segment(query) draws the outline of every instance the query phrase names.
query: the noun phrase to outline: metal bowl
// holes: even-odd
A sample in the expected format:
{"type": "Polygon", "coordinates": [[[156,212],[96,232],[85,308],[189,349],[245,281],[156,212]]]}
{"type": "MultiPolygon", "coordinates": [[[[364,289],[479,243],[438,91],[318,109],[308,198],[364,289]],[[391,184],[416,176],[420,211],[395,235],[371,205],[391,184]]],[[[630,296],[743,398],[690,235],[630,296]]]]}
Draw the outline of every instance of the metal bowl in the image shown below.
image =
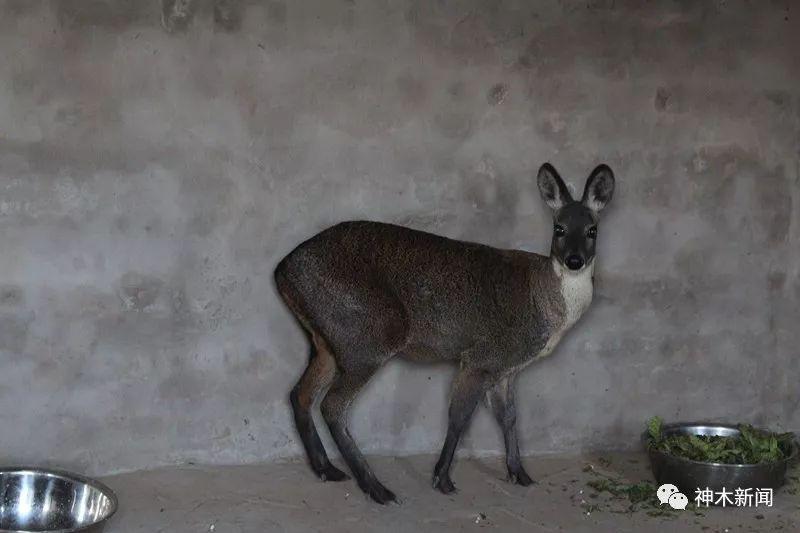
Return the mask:
{"type": "MultiPolygon", "coordinates": [[[[642,436],[642,441],[648,450],[652,471],[659,485],[669,483],[678,487],[680,491],[691,498],[698,489],[710,489],[718,493],[724,488],[731,492],[738,488],[745,489],[776,489],[784,484],[787,468],[798,456],[798,447],[796,441],[792,439],[789,457],[777,462],[754,464],[729,464],[701,462],[671,455],[648,448],[649,434],[645,431],[642,436]]],[[[736,436],[740,433],[736,425],[698,422],[665,424],[662,428],[663,435],[736,436]]]]}
{"type": "Polygon", "coordinates": [[[24,467],[0,468],[0,532],[7,532],[100,533],[108,519],[115,513],[118,503],[113,491],[99,482],[67,472],[24,467]]]}

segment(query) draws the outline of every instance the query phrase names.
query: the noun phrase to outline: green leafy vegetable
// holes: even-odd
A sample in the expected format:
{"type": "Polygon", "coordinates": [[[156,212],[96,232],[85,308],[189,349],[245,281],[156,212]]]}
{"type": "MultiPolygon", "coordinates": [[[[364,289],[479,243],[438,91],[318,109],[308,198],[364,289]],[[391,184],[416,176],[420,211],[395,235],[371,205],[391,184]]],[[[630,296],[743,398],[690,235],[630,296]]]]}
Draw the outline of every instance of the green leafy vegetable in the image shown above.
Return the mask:
{"type": "MultiPolygon", "coordinates": [[[[600,472],[589,466],[588,472],[598,477],[585,483],[597,493],[589,496],[595,498],[601,493],[606,493],[610,495],[610,499],[605,502],[586,504],[585,510],[589,511],[589,505],[592,511],[607,511],[615,513],[632,513],[643,511],[651,516],[658,517],[673,518],[677,517],[677,512],[668,506],[664,507],[659,504],[656,492],[656,488],[650,481],[644,481],[637,483],[630,483],[617,476],[614,476],[600,472]],[[623,510],[615,509],[612,502],[619,502],[625,505],[623,510]]],[[[689,507],[693,508],[694,504],[690,502],[689,507]]]]}
{"type": "Polygon", "coordinates": [[[662,425],[662,420],[659,416],[655,416],[648,420],[647,426],[649,435],[652,440],[657,441],[661,441],[662,439],[661,429],[662,425]]]}
{"type": "Polygon", "coordinates": [[[636,484],[626,484],[619,480],[610,478],[598,478],[587,482],[587,486],[591,487],[598,492],[607,492],[617,497],[627,497],[631,504],[635,504],[649,501],[653,502],[657,501],[655,486],[651,483],[647,482],[643,482],[636,484]]]}
{"type": "Polygon", "coordinates": [[[793,433],[774,433],[757,430],[750,425],[742,424],[738,425],[739,435],[730,437],[694,435],[665,435],[662,430],[662,420],[658,417],[653,417],[647,423],[647,431],[649,438],[648,447],[664,453],[697,461],[730,464],[755,464],[781,461],[791,454],[793,433]]]}

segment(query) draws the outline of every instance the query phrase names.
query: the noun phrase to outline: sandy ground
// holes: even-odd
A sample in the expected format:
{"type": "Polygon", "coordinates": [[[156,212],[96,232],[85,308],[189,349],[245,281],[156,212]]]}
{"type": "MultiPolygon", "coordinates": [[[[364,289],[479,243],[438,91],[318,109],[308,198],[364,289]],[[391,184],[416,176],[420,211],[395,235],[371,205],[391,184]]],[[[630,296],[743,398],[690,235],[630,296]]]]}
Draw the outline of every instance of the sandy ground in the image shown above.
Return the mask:
{"type": "Polygon", "coordinates": [[[105,530],[110,533],[165,532],[262,533],[266,531],[309,532],[395,531],[399,532],[496,530],[500,531],[633,532],[759,532],[800,530],[800,492],[785,488],[775,493],[772,507],[713,508],[670,512],[664,517],[652,506],[631,511],[627,500],[586,486],[590,480],[618,477],[632,483],[651,479],[645,455],[631,454],[532,457],[525,460],[527,470],[538,482],[528,489],[505,482],[501,459],[472,460],[464,459],[457,461],[452,477],[460,492],[447,497],[430,488],[430,475],[435,456],[393,458],[373,456],[370,461],[381,480],[402,499],[400,505],[380,506],[369,501],[352,481],[326,484],[316,479],[304,463],[296,462],[252,466],[167,468],[108,477],[103,480],[118,493],[121,508],[105,530]]]}

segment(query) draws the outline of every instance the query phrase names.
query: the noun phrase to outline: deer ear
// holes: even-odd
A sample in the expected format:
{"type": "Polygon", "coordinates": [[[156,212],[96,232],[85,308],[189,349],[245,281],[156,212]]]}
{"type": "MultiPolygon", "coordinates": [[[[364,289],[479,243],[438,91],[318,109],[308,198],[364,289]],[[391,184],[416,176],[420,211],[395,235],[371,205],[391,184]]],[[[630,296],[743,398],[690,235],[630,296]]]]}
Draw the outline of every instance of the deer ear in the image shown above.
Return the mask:
{"type": "Polygon", "coordinates": [[[587,181],[583,195],[582,200],[583,205],[595,212],[602,210],[610,201],[613,195],[615,184],[615,179],[612,171],[606,164],[602,164],[594,169],[587,181]]]}
{"type": "Polygon", "coordinates": [[[572,197],[568,189],[556,170],[550,163],[544,163],[539,170],[537,180],[540,193],[544,201],[551,209],[556,210],[560,209],[568,203],[573,201],[572,197]]]}

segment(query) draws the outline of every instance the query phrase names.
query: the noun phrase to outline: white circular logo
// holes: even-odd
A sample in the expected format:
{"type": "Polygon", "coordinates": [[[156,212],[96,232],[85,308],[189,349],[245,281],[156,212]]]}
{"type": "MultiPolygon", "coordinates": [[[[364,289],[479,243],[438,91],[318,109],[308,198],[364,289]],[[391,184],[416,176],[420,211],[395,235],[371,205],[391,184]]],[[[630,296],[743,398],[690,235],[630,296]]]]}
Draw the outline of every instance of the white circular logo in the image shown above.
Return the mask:
{"type": "Polygon", "coordinates": [[[678,492],[673,494],[669,497],[668,504],[674,509],[679,510],[684,510],[688,504],[688,498],[683,493],[678,492]]]}
{"type": "Polygon", "coordinates": [[[662,484],[657,490],[657,496],[661,505],[668,503],[669,499],[672,494],[679,493],[679,489],[675,485],[669,484],[662,484]]]}
{"type": "Polygon", "coordinates": [[[688,503],[688,498],[684,494],[683,495],[675,485],[671,484],[662,484],[657,490],[657,496],[661,505],[667,503],[674,509],[684,510],[688,503]]]}

